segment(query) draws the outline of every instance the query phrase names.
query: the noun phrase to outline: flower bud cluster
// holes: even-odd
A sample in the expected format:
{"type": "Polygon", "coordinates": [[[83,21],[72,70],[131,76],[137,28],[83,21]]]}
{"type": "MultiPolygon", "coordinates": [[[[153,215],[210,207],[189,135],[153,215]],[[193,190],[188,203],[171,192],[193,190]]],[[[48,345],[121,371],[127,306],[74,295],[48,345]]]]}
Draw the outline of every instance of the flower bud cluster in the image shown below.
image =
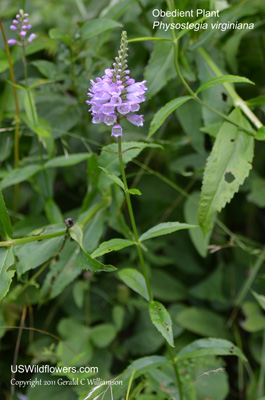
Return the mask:
{"type": "Polygon", "coordinates": [[[12,24],[10,27],[11,30],[17,33],[17,39],[12,39],[8,40],[8,44],[13,45],[25,46],[31,42],[31,41],[37,36],[33,33],[28,36],[28,32],[31,28],[32,26],[28,23],[29,21],[29,14],[26,13],[21,9],[17,15],[16,14],[16,19],[14,19],[12,24]]]}
{"type": "Polygon", "coordinates": [[[86,101],[91,107],[89,111],[92,113],[92,123],[97,124],[103,122],[109,126],[113,126],[111,135],[116,137],[121,136],[123,131],[119,121],[126,119],[133,124],[137,126],[143,126],[144,120],[142,115],[134,114],[140,109],[140,105],[145,99],[144,95],[146,90],[145,81],[137,82],[129,76],[130,72],[127,63],[127,34],[123,30],[120,49],[113,65],[113,69],[105,69],[105,75],[101,78],[96,78],[96,81],[91,80],[91,87],[87,94],[90,99],[86,101]]]}

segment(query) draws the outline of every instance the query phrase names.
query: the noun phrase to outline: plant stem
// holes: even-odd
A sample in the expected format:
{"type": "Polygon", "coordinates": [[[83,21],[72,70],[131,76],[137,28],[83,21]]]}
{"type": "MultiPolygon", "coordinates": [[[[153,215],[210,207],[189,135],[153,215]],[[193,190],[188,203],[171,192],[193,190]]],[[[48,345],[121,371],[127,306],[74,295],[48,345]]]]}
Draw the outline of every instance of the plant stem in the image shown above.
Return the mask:
{"type": "MultiPolygon", "coordinates": [[[[19,109],[17,89],[15,86],[16,82],[10,53],[4,28],[1,18],[0,19],[0,26],[2,33],[3,38],[6,51],[8,60],[10,74],[13,85],[13,89],[15,104],[15,123],[14,146],[14,167],[17,168],[19,167],[19,128],[20,124],[19,113],[19,109]]],[[[19,186],[17,183],[14,188],[14,220],[16,217],[17,210],[18,204],[19,190],[19,186]]]]}
{"type": "MultiPolygon", "coordinates": [[[[258,129],[262,127],[263,125],[261,122],[251,110],[247,105],[244,100],[240,97],[229,83],[223,83],[224,88],[225,88],[232,99],[234,103],[234,106],[239,106],[243,112],[256,127],[258,129]]],[[[206,51],[202,47],[197,50],[197,51],[212,70],[216,75],[217,76],[222,76],[222,73],[218,67],[214,62],[206,51]]]]}
{"type": "Polygon", "coordinates": [[[135,242],[136,242],[136,246],[140,262],[145,280],[147,288],[149,300],[150,303],[152,300],[152,295],[149,281],[146,267],[140,243],[133,210],[131,202],[130,195],[128,191],[128,187],[124,166],[122,156],[122,147],[121,138],[119,135],[118,142],[118,153],[120,165],[121,173],[124,185],[125,191],[125,196],[129,214],[135,242]]]}
{"type": "Polygon", "coordinates": [[[170,357],[172,361],[173,366],[177,380],[179,390],[179,394],[180,400],[183,400],[182,385],[178,369],[176,361],[174,357],[174,355],[172,349],[168,343],[166,342],[170,356],[170,357]]]}
{"type": "Polygon", "coordinates": [[[47,239],[55,238],[56,237],[63,236],[65,232],[65,230],[63,231],[57,232],[52,234],[42,235],[31,236],[27,237],[14,239],[0,242],[0,247],[11,247],[13,246],[36,241],[41,241],[47,239]]]}

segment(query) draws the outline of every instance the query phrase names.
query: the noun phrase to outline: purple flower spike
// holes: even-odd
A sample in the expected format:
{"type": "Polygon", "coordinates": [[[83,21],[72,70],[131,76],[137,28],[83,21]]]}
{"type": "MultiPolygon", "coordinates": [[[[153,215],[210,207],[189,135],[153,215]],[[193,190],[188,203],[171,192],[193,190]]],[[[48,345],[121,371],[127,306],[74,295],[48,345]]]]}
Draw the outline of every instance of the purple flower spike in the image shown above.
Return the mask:
{"type": "Polygon", "coordinates": [[[119,124],[115,125],[112,129],[111,137],[112,136],[117,137],[122,136],[123,131],[121,126],[119,124]]]}
{"type": "Polygon", "coordinates": [[[90,105],[90,111],[93,117],[91,123],[98,124],[103,122],[108,126],[113,126],[111,136],[117,137],[122,136],[123,130],[120,124],[121,119],[126,119],[134,125],[139,126],[143,126],[144,120],[142,115],[133,114],[140,110],[140,105],[145,99],[144,95],[147,89],[145,85],[146,81],[138,82],[129,77],[130,72],[127,68],[127,33],[123,30],[120,49],[113,65],[113,69],[105,69],[105,75],[101,78],[97,78],[91,81],[91,87],[87,94],[90,99],[85,102],[90,105]]]}
{"type": "Polygon", "coordinates": [[[9,39],[8,42],[8,44],[13,45],[17,44],[17,40],[13,39],[9,39]]]}
{"type": "Polygon", "coordinates": [[[15,39],[11,39],[7,42],[10,44],[16,44],[20,46],[25,48],[36,36],[35,34],[32,34],[27,37],[28,33],[28,31],[32,26],[29,24],[27,24],[29,20],[28,15],[21,9],[17,15],[16,14],[16,19],[13,20],[13,25],[9,26],[11,30],[16,32],[18,41],[15,39]]]}

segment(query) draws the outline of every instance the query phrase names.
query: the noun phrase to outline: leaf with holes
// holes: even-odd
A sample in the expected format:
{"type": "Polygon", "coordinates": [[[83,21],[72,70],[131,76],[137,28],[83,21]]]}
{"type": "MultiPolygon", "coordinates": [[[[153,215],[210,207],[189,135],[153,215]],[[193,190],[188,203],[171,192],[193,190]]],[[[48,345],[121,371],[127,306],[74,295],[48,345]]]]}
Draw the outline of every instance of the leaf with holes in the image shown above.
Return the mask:
{"type": "Polygon", "coordinates": [[[172,323],[171,318],[168,312],[164,306],[159,302],[155,301],[152,301],[149,306],[149,311],[150,317],[153,323],[157,329],[159,331],[169,344],[170,346],[174,347],[173,333],[172,328],[172,323]]]}
{"type": "Polygon", "coordinates": [[[228,356],[234,355],[240,358],[244,361],[248,361],[245,356],[240,349],[231,342],[227,340],[223,339],[211,338],[204,339],[198,339],[186,346],[178,353],[177,358],[181,360],[199,357],[208,357],[212,355],[219,356],[224,355],[228,356]]]}
{"type": "MultiPolygon", "coordinates": [[[[211,224],[212,218],[215,212],[220,212],[233,197],[248,175],[252,167],[252,163],[254,152],[254,138],[236,126],[228,122],[224,122],[219,131],[211,153],[208,158],[204,174],[199,206],[198,213],[198,220],[202,230],[206,234],[211,228],[211,224]]],[[[247,120],[243,117],[239,109],[235,109],[229,116],[235,122],[246,128],[251,129],[251,127],[247,120]]]]}
{"type": "Polygon", "coordinates": [[[128,287],[136,292],[146,299],[148,302],[149,296],[148,298],[148,293],[144,277],[143,276],[140,272],[135,269],[131,268],[125,268],[118,273],[119,277],[128,287]]]}

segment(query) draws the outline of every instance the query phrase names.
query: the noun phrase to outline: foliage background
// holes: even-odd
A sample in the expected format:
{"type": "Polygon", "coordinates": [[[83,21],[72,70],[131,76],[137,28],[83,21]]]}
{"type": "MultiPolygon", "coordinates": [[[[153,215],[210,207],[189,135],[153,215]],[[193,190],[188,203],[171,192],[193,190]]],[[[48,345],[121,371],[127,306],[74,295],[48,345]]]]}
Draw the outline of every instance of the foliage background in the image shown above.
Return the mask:
{"type": "MultiPolygon", "coordinates": [[[[111,379],[126,370],[124,377],[129,377],[134,368],[139,371],[129,398],[143,400],[179,398],[171,365],[153,357],[168,355],[163,339],[149,320],[147,302],[127,286],[118,271],[96,273],[78,259],[80,248],[69,236],[62,251],[56,256],[61,247],[65,230],[64,219],[70,216],[80,223],[83,230],[83,247],[90,255],[102,242],[117,238],[130,238],[128,217],[122,191],[98,167],[107,165],[114,155],[100,150],[114,141],[106,125],[91,125],[85,102],[90,79],[103,75],[104,69],[110,67],[119,47],[121,30],[126,29],[129,39],[140,37],[154,37],[171,38],[171,33],[152,29],[154,8],[168,9],[166,2],[125,0],[115,1],[49,0],[15,1],[1,0],[0,13],[8,39],[13,37],[8,25],[21,6],[30,14],[30,20],[37,38],[27,49],[29,85],[36,84],[31,90],[38,115],[38,129],[31,124],[35,117],[28,105],[25,89],[18,87],[20,117],[19,168],[14,169],[14,122],[15,105],[5,48],[2,39],[0,52],[1,96],[0,178],[6,206],[12,221],[14,238],[60,232],[60,237],[13,246],[15,259],[9,263],[11,275],[16,272],[8,292],[2,300],[0,312],[1,338],[1,370],[2,398],[20,398],[18,393],[24,393],[28,400],[49,398],[84,399],[91,388],[55,386],[20,389],[10,396],[10,368],[17,355],[19,364],[84,365],[98,366],[100,379],[111,379]],[[57,336],[60,340],[41,332],[21,330],[11,328],[22,325],[42,330],[57,336]],[[27,282],[44,265],[43,272],[27,286],[27,282]],[[18,205],[14,207],[15,187],[19,183],[18,205]],[[68,154],[79,154],[74,158],[68,158],[68,154]],[[142,357],[138,364],[129,364],[142,357]],[[39,137],[43,155],[41,161],[39,137]]],[[[205,238],[200,230],[185,230],[148,241],[144,252],[154,298],[165,305],[172,319],[175,342],[174,355],[196,339],[211,337],[230,340],[246,355],[248,362],[236,357],[216,357],[216,353],[180,361],[179,366],[185,399],[264,399],[265,340],[263,247],[265,226],[264,143],[256,140],[253,168],[234,198],[215,219],[213,230],[205,238]],[[250,288],[260,295],[257,301],[250,288]]],[[[223,118],[191,100],[173,112],[141,150],[128,152],[127,176],[131,187],[137,187],[143,194],[132,198],[138,229],[142,233],[154,225],[168,221],[177,221],[198,224],[197,209],[205,166],[223,118]]],[[[245,76],[256,85],[235,84],[236,91],[260,120],[264,121],[264,89],[265,36],[264,31],[265,6],[261,0],[247,1],[176,1],[174,8],[227,8],[222,14],[222,21],[237,20],[256,23],[252,31],[187,31],[179,41],[179,61],[182,74],[194,90],[215,75],[200,51],[202,47],[223,73],[245,76]]],[[[169,41],[142,41],[129,43],[129,66],[132,76],[138,81],[146,78],[148,87],[147,100],[142,106],[146,122],[142,129],[126,124],[124,142],[146,142],[151,122],[158,110],[171,100],[188,94],[174,66],[174,49],[169,41]]],[[[201,97],[204,102],[227,115],[233,108],[233,100],[224,86],[218,85],[203,91],[201,97]]],[[[126,268],[140,268],[134,246],[98,258],[105,265],[113,265],[120,271],[126,268]]],[[[11,50],[16,82],[25,85],[20,49],[14,46],[11,50]]],[[[123,390],[114,389],[114,399],[124,398],[128,382],[126,378],[123,390]]],[[[1,253],[1,275],[6,267],[4,248],[1,253]]],[[[2,218],[1,237],[6,240],[5,224],[2,218]]],[[[221,158],[228,149],[218,149],[221,158]]]]}

